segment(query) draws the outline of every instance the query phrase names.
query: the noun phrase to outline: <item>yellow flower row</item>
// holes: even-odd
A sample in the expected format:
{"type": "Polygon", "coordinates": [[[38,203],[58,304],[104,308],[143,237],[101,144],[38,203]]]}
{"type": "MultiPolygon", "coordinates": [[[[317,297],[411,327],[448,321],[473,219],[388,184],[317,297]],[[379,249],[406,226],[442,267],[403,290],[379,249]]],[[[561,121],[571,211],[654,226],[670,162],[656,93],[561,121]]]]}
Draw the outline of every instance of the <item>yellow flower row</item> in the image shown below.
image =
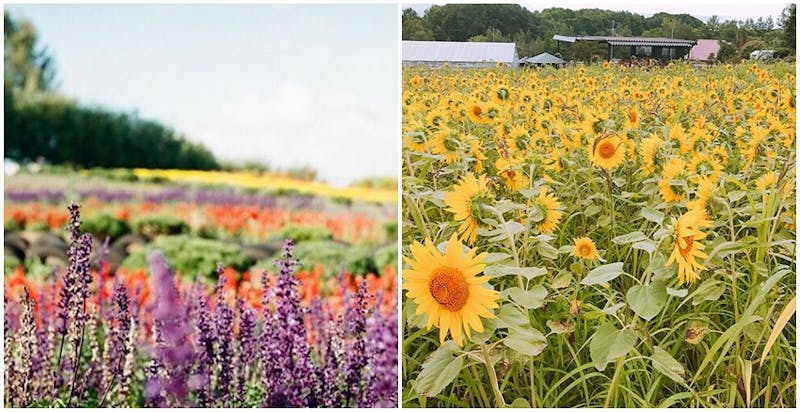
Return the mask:
{"type": "Polygon", "coordinates": [[[396,190],[362,188],[358,187],[336,187],[323,183],[305,181],[288,177],[265,174],[261,175],[250,172],[233,172],[215,171],[146,169],[138,168],[133,170],[136,176],[143,179],[156,177],[163,178],[176,182],[212,184],[230,185],[248,188],[272,190],[295,190],[301,193],[334,198],[344,198],[354,200],[384,203],[397,203],[397,194],[396,190]]]}

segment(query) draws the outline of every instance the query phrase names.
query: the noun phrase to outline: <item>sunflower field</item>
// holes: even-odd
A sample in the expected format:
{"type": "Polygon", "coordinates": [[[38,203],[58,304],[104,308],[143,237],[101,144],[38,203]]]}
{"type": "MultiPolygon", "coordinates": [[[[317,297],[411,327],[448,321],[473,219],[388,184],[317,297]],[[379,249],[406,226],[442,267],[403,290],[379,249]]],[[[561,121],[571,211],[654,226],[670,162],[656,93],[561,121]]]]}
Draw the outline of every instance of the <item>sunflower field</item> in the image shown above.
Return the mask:
{"type": "Polygon", "coordinates": [[[402,357],[403,406],[412,407],[793,407],[796,403],[796,155],[795,63],[722,65],[700,68],[674,63],[662,68],[637,68],[605,64],[529,70],[504,67],[469,69],[404,67],[403,77],[403,266],[402,357]]]}

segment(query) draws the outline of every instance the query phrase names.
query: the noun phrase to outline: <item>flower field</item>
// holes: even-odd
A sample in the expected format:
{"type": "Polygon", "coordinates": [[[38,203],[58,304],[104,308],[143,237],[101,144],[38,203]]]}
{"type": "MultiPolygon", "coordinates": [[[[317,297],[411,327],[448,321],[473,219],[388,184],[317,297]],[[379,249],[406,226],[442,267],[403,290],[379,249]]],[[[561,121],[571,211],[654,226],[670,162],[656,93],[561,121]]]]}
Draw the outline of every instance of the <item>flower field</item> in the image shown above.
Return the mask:
{"type": "Polygon", "coordinates": [[[796,405],[796,165],[796,117],[795,64],[721,65],[698,69],[677,63],[658,69],[606,65],[530,70],[503,67],[475,70],[405,68],[403,75],[403,257],[402,364],[403,407],[790,407],[796,405]]]}
{"type": "Polygon", "coordinates": [[[5,308],[5,405],[10,407],[53,406],[94,407],[389,407],[397,405],[397,258],[395,205],[353,200],[344,201],[294,192],[240,191],[231,188],[129,183],[35,176],[6,177],[4,286],[5,308]]]}

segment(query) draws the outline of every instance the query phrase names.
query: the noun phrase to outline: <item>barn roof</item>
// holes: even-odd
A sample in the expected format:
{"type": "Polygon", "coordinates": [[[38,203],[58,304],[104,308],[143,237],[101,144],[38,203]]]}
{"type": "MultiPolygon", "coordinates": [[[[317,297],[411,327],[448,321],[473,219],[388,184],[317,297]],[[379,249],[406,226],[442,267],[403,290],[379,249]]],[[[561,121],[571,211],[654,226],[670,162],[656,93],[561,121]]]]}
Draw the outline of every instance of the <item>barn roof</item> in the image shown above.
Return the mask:
{"type": "Polygon", "coordinates": [[[690,49],[689,56],[689,60],[693,60],[704,61],[708,60],[711,54],[717,56],[721,48],[720,40],[704,39],[698,39],[697,44],[690,49]]]}
{"type": "Polygon", "coordinates": [[[594,41],[602,43],[607,43],[613,46],[650,46],[683,47],[691,47],[697,43],[695,40],[676,39],[672,38],[650,37],[631,37],[609,36],[572,36],[554,35],[553,39],[559,41],[572,43],[578,41],[594,41]]]}
{"type": "Polygon", "coordinates": [[[515,43],[475,42],[418,41],[403,41],[402,48],[402,61],[431,62],[492,62],[515,63],[516,59],[516,52],[515,43]]]}
{"type": "Polygon", "coordinates": [[[541,54],[523,59],[520,60],[520,63],[535,64],[563,64],[567,62],[555,56],[548,53],[541,53],[541,54]]]}

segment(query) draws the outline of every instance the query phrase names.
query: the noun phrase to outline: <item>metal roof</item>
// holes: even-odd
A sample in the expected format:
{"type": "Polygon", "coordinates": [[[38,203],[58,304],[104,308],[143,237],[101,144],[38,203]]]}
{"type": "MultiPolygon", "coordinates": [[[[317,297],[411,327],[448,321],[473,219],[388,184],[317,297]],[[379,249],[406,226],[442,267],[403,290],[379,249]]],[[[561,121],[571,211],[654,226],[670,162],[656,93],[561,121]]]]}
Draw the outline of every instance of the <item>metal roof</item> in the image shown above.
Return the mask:
{"type": "Polygon", "coordinates": [[[555,56],[548,53],[541,53],[541,54],[523,59],[520,60],[520,63],[535,64],[563,64],[567,62],[555,56]]]}
{"type": "Polygon", "coordinates": [[[554,35],[553,39],[559,41],[572,43],[578,41],[596,41],[602,43],[607,43],[614,46],[659,46],[682,47],[690,47],[698,43],[693,40],[653,37],[630,37],[608,36],[572,36],[554,35]]]}
{"type": "Polygon", "coordinates": [[[515,43],[473,42],[418,41],[402,41],[402,61],[429,62],[494,62],[515,63],[517,58],[516,53],[515,43]]]}

